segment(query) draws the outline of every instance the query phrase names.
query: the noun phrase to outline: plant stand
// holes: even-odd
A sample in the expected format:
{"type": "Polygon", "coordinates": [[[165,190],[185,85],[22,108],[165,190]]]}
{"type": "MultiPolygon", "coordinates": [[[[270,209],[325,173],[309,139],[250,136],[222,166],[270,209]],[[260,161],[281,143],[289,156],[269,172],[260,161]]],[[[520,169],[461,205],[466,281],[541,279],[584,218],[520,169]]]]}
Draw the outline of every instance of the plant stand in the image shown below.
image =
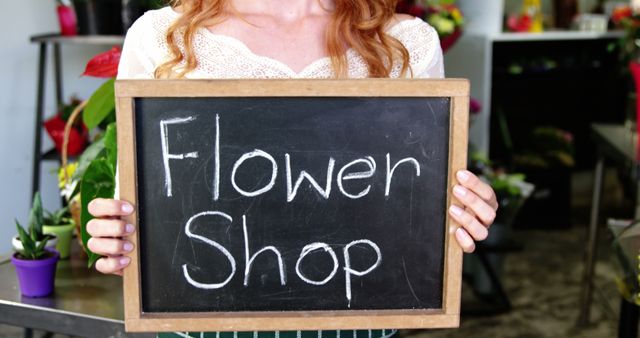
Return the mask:
{"type": "Polygon", "coordinates": [[[40,188],[40,174],[42,161],[47,161],[54,160],[59,161],[60,159],[55,149],[51,149],[47,151],[42,152],[42,128],[45,111],[44,110],[46,78],[48,50],[50,46],[53,48],[53,74],[54,74],[56,106],[59,106],[63,101],[61,53],[61,45],[65,44],[78,45],[103,45],[107,46],[120,45],[124,42],[124,36],[62,36],[59,34],[46,34],[44,35],[37,35],[30,38],[31,43],[38,44],[39,48],[39,54],[36,103],[35,120],[35,134],[32,171],[32,182],[31,187],[32,193],[30,200],[40,188]]]}

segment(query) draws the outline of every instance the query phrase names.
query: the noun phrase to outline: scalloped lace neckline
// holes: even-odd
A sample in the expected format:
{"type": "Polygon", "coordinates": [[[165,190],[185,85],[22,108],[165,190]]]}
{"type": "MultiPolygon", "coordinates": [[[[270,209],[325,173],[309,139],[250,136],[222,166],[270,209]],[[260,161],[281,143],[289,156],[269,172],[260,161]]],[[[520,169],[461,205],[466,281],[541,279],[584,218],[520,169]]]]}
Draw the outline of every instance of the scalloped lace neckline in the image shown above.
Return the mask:
{"type": "MultiPolygon", "coordinates": [[[[312,61],[297,72],[287,64],[277,59],[263,55],[258,54],[251,50],[248,45],[238,38],[210,31],[207,27],[200,27],[199,31],[204,37],[233,46],[255,61],[270,65],[276,68],[292,77],[305,77],[305,74],[310,73],[317,68],[321,66],[326,67],[330,62],[330,56],[321,57],[312,61]]],[[[400,21],[387,30],[387,34],[394,35],[395,32],[409,23],[415,23],[421,20],[417,18],[400,21]]],[[[169,6],[164,8],[175,17],[182,15],[169,6]]],[[[349,48],[346,52],[347,59],[350,60],[352,56],[356,56],[353,48],[349,48]]]]}

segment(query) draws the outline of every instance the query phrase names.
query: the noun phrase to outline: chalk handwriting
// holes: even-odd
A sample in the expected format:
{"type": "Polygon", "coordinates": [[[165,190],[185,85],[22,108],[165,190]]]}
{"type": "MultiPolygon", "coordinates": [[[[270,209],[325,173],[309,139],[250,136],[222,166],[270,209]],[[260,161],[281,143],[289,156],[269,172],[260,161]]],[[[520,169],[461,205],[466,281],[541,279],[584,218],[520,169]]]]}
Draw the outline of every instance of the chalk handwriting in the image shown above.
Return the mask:
{"type": "MultiPolygon", "coordinates": [[[[295,273],[301,280],[309,284],[318,286],[325,285],[334,278],[337,273],[340,264],[334,250],[327,243],[316,242],[304,246],[297,259],[295,267],[295,273]],[[301,270],[301,266],[305,257],[316,250],[324,250],[331,258],[333,262],[332,271],[321,281],[313,280],[304,275],[301,270]]],[[[380,249],[373,241],[366,239],[360,239],[349,243],[343,248],[345,280],[345,295],[350,308],[352,297],[352,276],[362,277],[372,272],[381,264],[382,256],[380,249]],[[375,263],[362,272],[351,267],[351,255],[349,250],[354,246],[363,244],[372,248],[375,252],[376,258],[375,263]]],[[[232,254],[222,245],[216,241],[193,233],[191,229],[192,222],[202,217],[209,216],[222,217],[232,224],[233,218],[224,212],[218,211],[204,211],[193,216],[186,222],[185,231],[187,237],[201,241],[216,248],[225,255],[231,266],[231,271],[226,279],[219,283],[206,283],[197,281],[190,275],[188,265],[183,263],[182,269],[185,280],[194,287],[207,290],[224,288],[232,280],[236,271],[236,261],[232,254]]],[[[280,275],[280,285],[287,286],[287,280],[284,260],[279,250],[273,246],[264,247],[254,254],[250,254],[247,222],[246,215],[242,215],[245,252],[245,265],[243,286],[248,287],[251,268],[254,261],[260,254],[269,251],[273,252],[278,260],[278,271],[280,275]]]]}
{"type": "Polygon", "coordinates": [[[224,287],[233,277],[236,271],[236,261],[230,252],[223,246],[217,242],[203,236],[197,235],[192,233],[190,227],[193,222],[197,219],[204,216],[219,216],[224,218],[231,222],[233,221],[232,217],[222,212],[216,211],[205,211],[192,216],[187,222],[185,226],[185,234],[190,238],[194,238],[204,242],[214,247],[222,252],[227,258],[231,266],[231,271],[226,280],[220,283],[203,283],[195,281],[190,275],[186,264],[182,265],[183,273],[186,280],[194,287],[202,289],[218,289],[224,287]]]}
{"type": "Polygon", "coordinates": [[[326,181],[326,185],[325,189],[322,189],[314,178],[305,171],[301,171],[299,176],[292,188],[291,166],[290,159],[290,155],[287,153],[285,156],[286,173],[287,187],[287,202],[293,201],[302,182],[306,178],[311,184],[320,194],[320,195],[326,199],[330,197],[333,170],[335,165],[335,160],[332,158],[330,158],[328,164],[326,181]]]}
{"type": "Polygon", "coordinates": [[[249,248],[248,229],[247,231],[246,216],[244,215],[242,216],[243,222],[243,228],[245,248],[245,267],[244,286],[249,286],[249,281],[250,269],[256,257],[262,253],[270,250],[277,255],[278,263],[281,285],[286,285],[286,277],[283,260],[280,251],[273,246],[268,246],[261,249],[250,257],[249,248]]]}
{"type": "Polygon", "coordinates": [[[338,269],[339,263],[336,255],[333,249],[326,243],[316,242],[317,243],[308,244],[302,249],[296,264],[296,273],[301,279],[307,283],[314,285],[323,285],[330,281],[335,275],[338,269]],[[314,281],[304,276],[300,270],[300,265],[305,256],[314,251],[322,249],[330,255],[333,261],[334,266],[331,273],[322,281],[314,281]]]}
{"type": "Polygon", "coordinates": [[[386,155],[386,175],[385,196],[389,197],[390,192],[391,180],[393,176],[394,172],[399,165],[403,163],[410,163],[414,165],[416,170],[416,176],[419,177],[420,175],[420,164],[416,159],[412,158],[406,158],[399,161],[390,169],[390,162],[391,162],[389,152],[386,155]]]}
{"type": "Polygon", "coordinates": [[[373,242],[369,240],[363,239],[359,240],[353,241],[344,247],[343,251],[345,263],[344,272],[345,270],[345,283],[346,297],[348,301],[348,307],[351,307],[352,292],[351,285],[351,275],[359,276],[363,276],[371,272],[377,268],[380,264],[382,260],[382,255],[379,247],[373,242]],[[375,263],[365,271],[358,271],[351,268],[350,255],[349,251],[351,247],[360,244],[366,244],[370,246],[376,251],[377,259],[375,263]]]}
{"type": "Polygon", "coordinates": [[[172,197],[172,187],[171,174],[170,169],[169,160],[174,159],[195,158],[199,157],[197,152],[192,152],[184,154],[173,154],[169,153],[168,129],[168,125],[173,124],[181,124],[190,122],[196,119],[193,117],[189,117],[185,118],[175,118],[167,120],[161,120],[160,123],[161,141],[163,160],[165,175],[165,184],[167,197],[172,197]]]}
{"type": "Polygon", "coordinates": [[[257,149],[251,152],[243,154],[235,163],[232,170],[231,179],[232,184],[236,191],[240,193],[241,195],[249,197],[254,197],[264,193],[272,189],[275,183],[278,171],[277,163],[273,157],[269,154],[261,150],[257,149]],[[239,187],[236,182],[236,174],[238,169],[245,161],[255,157],[262,157],[270,161],[272,165],[272,169],[270,181],[263,188],[250,192],[244,190],[239,187]]]}
{"type": "Polygon", "coordinates": [[[358,199],[368,194],[371,188],[371,185],[367,185],[367,188],[363,190],[359,193],[355,195],[349,193],[345,190],[343,185],[343,181],[350,180],[362,179],[371,178],[375,174],[376,168],[376,162],[370,155],[365,158],[361,159],[357,159],[349,163],[342,167],[338,173],[337,178],[337,184],[341,192],[347,197],[353,199],[358,199]],[[350,173],[345,175],[344,172],[351,167],[360,163],[364,163],[369,167],[369,171],[362,172],[350,173]]]}

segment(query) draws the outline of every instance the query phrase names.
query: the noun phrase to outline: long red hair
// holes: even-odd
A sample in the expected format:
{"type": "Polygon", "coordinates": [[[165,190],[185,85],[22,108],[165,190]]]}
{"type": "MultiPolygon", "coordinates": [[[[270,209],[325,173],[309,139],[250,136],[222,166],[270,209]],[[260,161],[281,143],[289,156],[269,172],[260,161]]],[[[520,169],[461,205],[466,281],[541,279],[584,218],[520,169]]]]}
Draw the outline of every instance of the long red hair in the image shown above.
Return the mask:
{"type": "MultiPolygon", "coordinates": [[[[386,33],[385,29],[394,16],[397,0],[335,0],[335,6],[329,26],[326,33],[326,49],[331,61],[333,70],[337,78],[347,77],[348,71],[346,52],[348,48],[353,48],[364,60],[369,70],[369,77],[389,77],[394,66],[400,64],[402,77],[409,71],[409,53],[400,41],[386,33]]],[[[170,60],[156,68],[155,73],[156,78],[176,77],[181,78],[197,67],[197,60],[193,48],[193,40],[196,33],[201,27],[212,25],[220,21],[221,16],[227,5],[227,0],[171,0],[170,4],[174,8],[179,6],[182,10],[182,14],[169,28],[166,34],[166,39],[171,55],[170,60]],[[180,34],[184,45],[184,54],[179,47],[176,38],[180,34]]]]}

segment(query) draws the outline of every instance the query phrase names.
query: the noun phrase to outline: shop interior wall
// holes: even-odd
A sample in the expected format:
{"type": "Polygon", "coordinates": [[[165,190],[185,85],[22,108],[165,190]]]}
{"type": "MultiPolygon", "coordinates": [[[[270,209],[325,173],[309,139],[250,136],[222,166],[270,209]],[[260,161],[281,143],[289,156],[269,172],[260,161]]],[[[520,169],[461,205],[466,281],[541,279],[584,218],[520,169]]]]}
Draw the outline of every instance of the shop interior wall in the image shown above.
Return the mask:
{"type": "MultiPolygon", "coordinates": [[[[31,198],[32,156],[33,152],[38,50],[37,45],[29,43],[29,37],[38,34],[58,31],[58,25],[55,13],[55,0],[21,0],[6,2],[0,14],[0,20],[3,24],[3,31],[0,47],[0,60],[2,60],[2,75],[0,81],[0,168],[0,254],[10,251],[10,237],[16,233],[14,219],[18,219],[21,223],[26,223],[31,198]]],[[[109,46],[81,46],[67,45],[62,48],[62,61],[65,101],[73,94],[85,99],[101,84],[100,80],[80,77],[86,63],[92,56],[107,49],[109,46]]],[[[41,190],[45,207],[51,209],[60,207],[56,176],[52,173],[58,167],[56,162],[45,162],[41,172],[41,190]]],[[[52,64],[49,59],[47,77],[45,116],[51,116],[55,110],[52,64]]],[[[43,133],[43,149],[49,149],[52,145],[43,133]]]]}

